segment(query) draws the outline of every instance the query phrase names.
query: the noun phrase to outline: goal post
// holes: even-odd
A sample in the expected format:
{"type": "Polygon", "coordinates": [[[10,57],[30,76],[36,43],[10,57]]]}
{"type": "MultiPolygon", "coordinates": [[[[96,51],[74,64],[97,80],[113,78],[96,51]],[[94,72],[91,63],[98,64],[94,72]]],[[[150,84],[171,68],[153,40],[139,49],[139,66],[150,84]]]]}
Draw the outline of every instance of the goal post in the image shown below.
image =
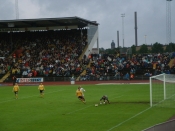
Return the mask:
{"type": "Polygon", "coordinates": [[[163,74],[165,73],[158,75],[150,77],[150,105],[151,107],[154,106],[168,107],[172,107],[175,108],[175,75],[173,74],[163,74]]]}

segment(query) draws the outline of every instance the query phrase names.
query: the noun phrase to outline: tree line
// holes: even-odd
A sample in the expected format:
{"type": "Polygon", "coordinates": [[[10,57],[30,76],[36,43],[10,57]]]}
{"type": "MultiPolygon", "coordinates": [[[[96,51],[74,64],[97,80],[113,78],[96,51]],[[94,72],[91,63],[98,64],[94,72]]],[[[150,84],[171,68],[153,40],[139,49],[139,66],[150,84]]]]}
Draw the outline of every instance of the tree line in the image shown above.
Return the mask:
{"type": "Polygon", "coordinates": [[[99,49],[99,53],[113,54],[117,53],[115,52],[118,51],[122,49],[129,48],[131,48],[131,54],[136,54],[151,53],[162,53],[171,52],[175,52],[175,43],[169,43],[168,45],[164,45],[157,42],[151,45],[148,45],[144,44],[140,46],[137,46],[137,47],[134,45],[133,45],[130,47],[123,47],[125,48],[121,47],[112,49],[107,49],[101,48],[99,49]]]}

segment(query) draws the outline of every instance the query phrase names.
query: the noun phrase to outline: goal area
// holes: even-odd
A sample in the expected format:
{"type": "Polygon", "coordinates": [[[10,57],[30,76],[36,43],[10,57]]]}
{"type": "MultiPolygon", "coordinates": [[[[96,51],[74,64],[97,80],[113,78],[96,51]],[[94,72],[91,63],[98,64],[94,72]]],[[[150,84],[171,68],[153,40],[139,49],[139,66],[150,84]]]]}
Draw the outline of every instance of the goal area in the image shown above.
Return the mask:
{"type": "Polygon", "coordinates": [[[154,106],[164,107],[175,108],[175,75],[173,74],[163,74],[165,73],[158,75],[150,77],[150,105],[151,107],[154,106]]]}

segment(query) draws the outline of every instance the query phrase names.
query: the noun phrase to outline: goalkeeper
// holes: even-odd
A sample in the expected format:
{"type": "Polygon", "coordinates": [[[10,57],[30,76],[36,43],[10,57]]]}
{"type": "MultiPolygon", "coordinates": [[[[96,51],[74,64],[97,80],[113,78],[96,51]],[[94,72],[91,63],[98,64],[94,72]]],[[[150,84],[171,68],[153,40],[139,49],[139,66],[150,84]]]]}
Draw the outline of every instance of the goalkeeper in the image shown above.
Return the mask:
{"type": "Polygon", "coordinates": [[[100,104],[102,104],[102,100],[104,102],[108,102],[108,104],[110,104],[109,100],[107,96],[108,95],[103,95],[100,100],[100,104]]]}

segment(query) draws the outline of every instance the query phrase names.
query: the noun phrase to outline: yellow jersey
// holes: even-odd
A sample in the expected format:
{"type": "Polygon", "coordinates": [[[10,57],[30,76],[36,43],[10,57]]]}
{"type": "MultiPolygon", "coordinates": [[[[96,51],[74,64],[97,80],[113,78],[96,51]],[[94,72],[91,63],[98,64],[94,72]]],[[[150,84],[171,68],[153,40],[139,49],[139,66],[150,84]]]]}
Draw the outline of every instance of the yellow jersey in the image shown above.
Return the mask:
{"type": "Polygon", "coordinates": [[[79,90],[77,90],[76,93],[77,96],[82,96],[83,95],[81,91],[79,90]]]}
{"type": "Polygon", "coordinates": [[[13,87],[13,91],[19,91],[19,87],[20,86],[16,85],[13,87]]]}
{"type": "Polygon", "coordinates": [[[45,90],[44,85],[39,85],[38,89],[41,90],[45,90]]]}

